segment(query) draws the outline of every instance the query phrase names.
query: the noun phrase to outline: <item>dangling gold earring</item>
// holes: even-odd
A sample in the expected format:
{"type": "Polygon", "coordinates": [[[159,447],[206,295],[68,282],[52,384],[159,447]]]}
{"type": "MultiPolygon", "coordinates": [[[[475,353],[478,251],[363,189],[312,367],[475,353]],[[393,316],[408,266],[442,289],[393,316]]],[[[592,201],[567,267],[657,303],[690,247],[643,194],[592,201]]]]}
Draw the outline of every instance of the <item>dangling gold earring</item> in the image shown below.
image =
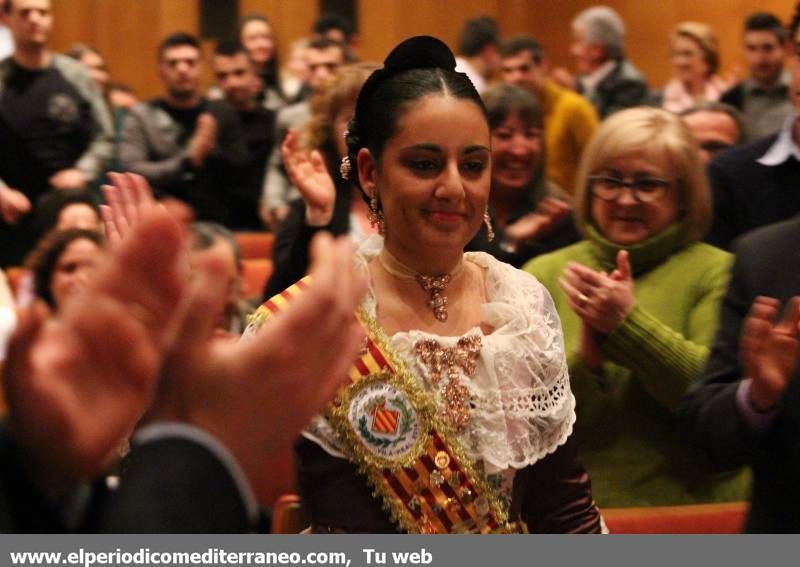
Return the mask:
{"type": "Polygon", "coordinates": [[[341,178],[345,180],[349,180],[351,169],[351,164],[349,156],[344,156],[341,161],[339,170],[341,178]]]}
{"type": "Polygon", "coordinates": [[[385,219],[383,214],[379,207],[379,202],[376,196],[374,195],[370,198],[369,211],[367,217],[372,227],[377,227],[379,235],[385,235],[385,219]]]}
{"type": "Polygon", "coordinates": [[[489,216],[488,205],[484,213],[483,220],[486,227],[488,241],[491,242],[494,240],[495,236],[491,222],[490,215],[489,216]]]}

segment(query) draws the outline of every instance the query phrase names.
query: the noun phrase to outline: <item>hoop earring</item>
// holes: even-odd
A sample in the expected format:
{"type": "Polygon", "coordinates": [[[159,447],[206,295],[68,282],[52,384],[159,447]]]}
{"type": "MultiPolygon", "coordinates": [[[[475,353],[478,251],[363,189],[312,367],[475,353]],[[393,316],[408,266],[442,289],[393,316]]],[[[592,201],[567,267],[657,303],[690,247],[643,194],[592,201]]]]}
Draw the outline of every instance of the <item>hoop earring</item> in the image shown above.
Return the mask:
{"type": "Polygon", "coordinates": [[[378,234],[385,235],[385,219],[383,214],[379,207],[379,202],[376,196],[373,195],[370,199],[369,210],[367,217],[372,227],[377,227],[378,234]]]}
{"type": "Polygon", "coordinates": [[[489,216],[488,205],[484,212],[483,221],[486,227],[488,241],[491,242],[494,240],[495,236],[491,222],[490,215],[489,216]]]}

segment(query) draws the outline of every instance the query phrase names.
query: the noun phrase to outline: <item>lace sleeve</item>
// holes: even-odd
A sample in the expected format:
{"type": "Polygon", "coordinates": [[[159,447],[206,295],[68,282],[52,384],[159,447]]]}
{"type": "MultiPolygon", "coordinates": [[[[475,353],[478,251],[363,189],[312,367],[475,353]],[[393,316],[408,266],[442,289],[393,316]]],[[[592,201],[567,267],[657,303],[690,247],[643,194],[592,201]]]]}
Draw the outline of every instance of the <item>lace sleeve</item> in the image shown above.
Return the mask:
{"type": "Polygon", "coordinates": [[[495,330],[485,338],[478,371],[471,385],[473,406],[470,429],[472,444],[477,452],[476,456],[500,470],[510,468],[519,469],[534,463],[557,449],[570,436],[575,419],[575,401],[570,388],[561,325],[553,302],[547,290],[531,275],[491,259],[480,258],[488,263],[486,286],[488,301],[484,306],[483,321],[495,330]]]}

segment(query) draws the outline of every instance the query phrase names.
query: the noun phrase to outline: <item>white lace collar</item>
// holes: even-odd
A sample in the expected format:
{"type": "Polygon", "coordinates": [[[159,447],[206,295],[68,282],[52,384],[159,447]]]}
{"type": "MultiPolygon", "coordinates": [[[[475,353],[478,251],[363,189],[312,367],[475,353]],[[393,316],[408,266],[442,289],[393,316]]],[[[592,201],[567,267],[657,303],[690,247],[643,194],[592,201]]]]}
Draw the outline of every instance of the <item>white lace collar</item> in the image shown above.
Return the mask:
{"type": "MultiPolygon", "coordinates": [[[[484,253],[465,253],[465,259],[486,269],[487,302],[482,306],[482,323],[495,330],[487,336],[477,326],[464,335],[479,334],[483,340],[475,374],[462,382],[470,389],[470,421],[460,439],[473,458],[483,461],[487,474],[525,467],[544,457],[566,441],[575,422],[574,399],[570,389],[560,322],[549,294],[535,278],[484,253]]],[[[415,353],[414,346],[419,340],[432,339],[444,347],[452,347],[462,337],[448,337],[413,330],[394,334],[390,339],[391,346],[402,358],[411,372],[442,408],[444,403],[439,389],[432,386],[427,368],[415,353]]],[[[304,434],[335,456],[344,457],[343,450],[330,427],[322,417],[317,417],[304,434]]],[[[357,254],[357,262],[364,267],[382,249],[383,239],[375,235],[363,243],[357,254]]],[[[371,286],[361,306],[371,315],[375,317],[377,302],[371,286]]]]}

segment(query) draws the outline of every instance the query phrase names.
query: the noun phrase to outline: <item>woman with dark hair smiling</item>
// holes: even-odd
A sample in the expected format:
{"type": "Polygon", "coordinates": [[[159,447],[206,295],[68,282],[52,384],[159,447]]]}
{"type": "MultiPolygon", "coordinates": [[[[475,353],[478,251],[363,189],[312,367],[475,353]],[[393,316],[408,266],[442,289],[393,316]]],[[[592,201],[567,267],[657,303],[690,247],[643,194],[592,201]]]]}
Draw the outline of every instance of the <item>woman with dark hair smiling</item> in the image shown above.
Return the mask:
{"type": "Polygon", "coordinates": [[[562,190],[554,183],[548,180],[545,172],[543,119],[538,101],[527,89],[510,85],[494,85],[481,94],[487,109],[489,126],[491,130],[492,174],[489,211],[495,239],[489,240],[487,230],[481,230],[468,246],[468,250],[486,251],[501,260],[517,267],[535,256],[569,245],[580,238],[571,220],[571,208],[562,190]]]}
{"type": "Polygon", "coordinates": [[[272,25],[266,16],[259,14],[250,14],[241,19],[239,25],[239,38],[263,83],[262,103],[265,108],[276,110],[288,104],[280,85],[277,47],[277,43],[272,25]]]}
{"type": "MultiPolygon", "coordinates": [[[[464,74],[456,73],[454,56],[440,40],[425,36],[406,40],[392,51],[381,69],[372,73],[362,88],[347,132],[347,158],[342,163],[342,174],[357,183],[369,202],[370,218],[380,232],[360,245],[356,260],[369,277],[369,290],[357,313],[368,337],[350,372],[352,384],[340,392],[337,403],[310,423],[297,447],[300,489],[314,532],[507,533],[512,532],[600,532],[601,524],[590,486],[570,436],[575,417],[559,322],[548,293],[534,278],[484,253],[463,253],[487,216],[491,175],[490,131],[482,99],[464,74]]],[[[303,280],[266,303],[255,316],[254,329],[315,281],[303,280]]],[[[329,183],[312,184],[314,189],[332,191],[329,183]]]]}

